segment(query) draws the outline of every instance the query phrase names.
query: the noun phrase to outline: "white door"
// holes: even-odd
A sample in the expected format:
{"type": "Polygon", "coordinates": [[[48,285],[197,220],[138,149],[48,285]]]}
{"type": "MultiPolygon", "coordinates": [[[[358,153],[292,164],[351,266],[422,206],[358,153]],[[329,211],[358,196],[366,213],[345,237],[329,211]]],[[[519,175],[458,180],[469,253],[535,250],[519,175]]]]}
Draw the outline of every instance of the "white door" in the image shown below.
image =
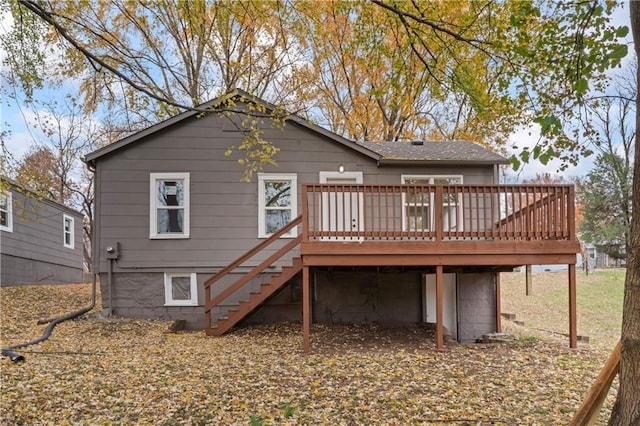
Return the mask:
{"type": "MultiPolygon", "coordinates": [[[[445,273],[443,276],[443,326],[450,332],[454,339],[457,339],[456,279],[456,273],[445,273]]],[[[436,323],[436,274],[425,274],[423,282],[423,322],[436,323]]]]}
{"type": "MultiPolygon", "coordinates": [[[[363,194],[353,194],[348,192],[336,191],[328,191],[322,193],[322,211],[320,212],[322,219],[322,230],[331,232],[332,236],[325,239],[338,240],[358,240],[362,239],[351,236],[343,235],[346,232],[362,231],[362,227],[364,214],[363,209],[363,194]]],[[[319,175],[319,181],[323,184],[363,184],[363,176],[362,172],[341,172],[321,171],[319,175]]]]}

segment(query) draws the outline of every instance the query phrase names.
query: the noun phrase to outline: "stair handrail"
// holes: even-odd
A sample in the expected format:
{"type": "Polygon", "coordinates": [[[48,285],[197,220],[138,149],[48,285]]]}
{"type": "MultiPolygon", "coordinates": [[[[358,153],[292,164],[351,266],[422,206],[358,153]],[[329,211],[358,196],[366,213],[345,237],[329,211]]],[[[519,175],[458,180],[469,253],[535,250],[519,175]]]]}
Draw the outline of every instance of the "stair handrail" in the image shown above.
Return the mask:
{"type": "MultiPolygon", "coordinates": [[[[292,240],[246,274],[232,285],[223,290],[222,292],[212,299],[207,301],[205,305],[205,310],[210,311],[215,306],[221,302],[254,278],[277,260],[297,246],[301,241],[302,237],[299,236],[292,240]]],[[[210,299],[210,291],[208,291],[208,296],[210,299]]]]}
{"type": "Polygon", "coordinates": [[[216,282],[246,261],[257,253],[277,240],[283,235],[296,226],[298,226],[302,221],[302,215],[300,215],[294,219],[282,228],[260,243],[227,266],[205,281],[204,286],[207,289],[216,282]]]}
{"type": "MultiPolygon", "coordinates": [[[[285,226],[251,249],[207,280],[204,282],[205,292],[205,324],[208,329],[211,325],[211,309],[246,283],[244,280],[240,280],[235,283],[216,296],[212,301],[211,298],[211,286],[216,282],[266,247],[273,243],[290,230],[299,225],[302,221],[302,215],[299,215],[285,226]]],[[[291,250],[301,242],[302,236],[297,237],[253,269],[245,276],[250,275],[255,276],[275,261],[291,250]]]]}

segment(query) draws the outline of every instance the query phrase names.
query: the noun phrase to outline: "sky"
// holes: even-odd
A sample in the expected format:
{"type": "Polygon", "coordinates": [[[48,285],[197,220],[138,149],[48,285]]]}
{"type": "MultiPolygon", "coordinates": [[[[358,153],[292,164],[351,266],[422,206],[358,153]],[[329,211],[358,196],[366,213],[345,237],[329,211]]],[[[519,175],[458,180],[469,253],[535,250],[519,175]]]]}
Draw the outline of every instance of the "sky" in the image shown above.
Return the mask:
{"type": "MultiPolygon", "coordinates": [[[[21,159],[30,148],[34,139],[42,139],[42,134],[26,125],[25,121],[34,121],[35,114],[27,108],[22,107],[19,103],[11,102],[4,98],[0,104],[0,129],[12,131],[10,137],[5,139],[5,148],[14,159],[21,159]]],[[[554,175],[562,175],[566,177],[577,176],[584,176],[594,167],[594,157],[582,158],[577,165],[570,165],[565,171],[559,171],[562,162],[556,159],[552,160],[546,165],[534,160],[524,165],[516,172],[509,167],[504,170],[503,181],[514,182],[532,178],[539,174],[548,173],[554,175]]],[[[514,132],[509,138],[507,149],[509,155],[514,153],[512,146],[533,148],[540,137],[540,128],[536,125],[529,127],[523,127],[514,132]]],[[[616,24],[630,26],[628,5],[624,3],[623,8],[617,10],[613,17],[616,24]]],[[[66,84],[44,95],[53,98],[63,96],[74,89],[73,82],[67,82],[66,84]]],[[[10,17],[0,15],[0,33],[6,31],[12,24],[10,17]]],[[[0,50],[0,61],[5,53],[0,50]]],[[[0,84],[6,87],[6,82],[2,80],[0,84]]],[[[627,41],[631,42],[630,34],[627,41]]],[[[626,61],[631,60],[627,56],[626,61]]]]}

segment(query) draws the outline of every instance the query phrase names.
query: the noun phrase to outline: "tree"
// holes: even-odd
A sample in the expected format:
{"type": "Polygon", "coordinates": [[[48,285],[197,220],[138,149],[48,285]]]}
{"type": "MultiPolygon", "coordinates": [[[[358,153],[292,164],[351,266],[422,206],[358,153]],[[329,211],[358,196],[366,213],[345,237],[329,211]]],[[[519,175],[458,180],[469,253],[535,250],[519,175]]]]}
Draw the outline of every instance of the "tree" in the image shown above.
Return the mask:
{"type": "Polygon", "coordinates": [[[68,192],[66,189],[66,183],[61,183],[58,178],[56,172],[56,158],[52,151],[48,147],[40,146],[33,146],[24,156],[21,160],[16,172],[15,180],[24,186],[36,192],[39,195],[63,203],[68,196],[68,192]]]}
{"type": "Polygon", "coordinates": [[[13,166],[16,181],[33,191],[39,196],[48,198],[77,209],[84,214],[83,231],[85,265],[90,269],[91,261],[91,246],[93,222],[93,176],[83,165],[81,159],[84,154],[100,146],[98,141],[107,139],[102,129],[89,115],[83,114],[80,107],[73,98],[67,98],[65,102],[49,101],[35,101],[30,104],[33,109],[29,115],[35,117],[29,124],[39,133],[32,133],[35,143],[28,153],[13,166]]]}
{"type": "MultiPolygon", "coordinates": [[[[618,392],[609,422],[610,425],[625,425],[640,424],[640,213],[640,158],[640,149],[638,149],[638,136],[637,131],[634,139],[635,147],[633,174],[632,203],[631,208],[634,213],[632,217],[627,248],[627,270],[625,283],[621,337],[621,354],[618,392]]],[[[636,56],[636,62],[640,57],[640,5],[636,2],[630,2],[630,14],[632,31],[636,56]]],[[[640,109],[636,108],[635,116],[636,122],[636,129],[640,127],[640,109]]],[[[640,72],[636,71],[636,88],[640,81],[640,72]]],[[[640,96],[636,93],[636,106],[640,101],[640,96]]]]}
{"type": "Polygon", "coordinates": [[[631,218],[630,203],[632,196],[631,191],[632,177],[630,168],[624,164],[624,159],[614,153],[597,155],[595,168],[590,171],[585,180],[578,185],[578,190],[580,202],[583,206],[583,216],[579,230],[584,241],[595,244],[599,249],[615,259],[625,259],[631,218]]]}
{"type": "Polygon", "coordinates": [[[458,58],[455,53],[462,45],[480,54],[486,67],[492,70],[495,76],[490,92],[469,91],[474,107],[482,109],[496,100],[506,106],[505,112],[520,111],[520,115],[512,115],[514,122],[526,123],[532,121],[540,125],[543,136],[533,150],[525,148],[511,158],[515,168],[533,159],[546,163],[550,158],[557,157],[564,160],[565,164],[575,163],[580,156],[591,153],[585,146],[584,138],[591,135],[580,127],[571,124],[579,121],[590,91],[603,89],[608,83],[607,70],[618,65],[627,52],[627,46],[617,41],[628,33],[628,28],[613,26],[610,21],[610,15],[617,3],[596,1],[576,2],[550,1],[474,2],[474,12],[469,20],[459,20],[457,15],[443,19],[433,12],[432,2],[415,2],[371,0],[377,5],[389,11],[400,19],[411,42],[412,49],[432,76],[446,90],[467,85],[474,75],[465,73],[461,79],[459,60],[450,65],[448,58],[458,58]],[[434,55],[430,41],[434,33],[448,48],[445,55],[434,55]]]}
{"type": "Polygon", "coordinates": [[[592,135],[592,146],[597,155],[595,167],[577,187],[578,196],[583,207],[583,220],[580,224],[580,230],[583,240],[594,244],[602,251],[615,259],[625,259],[632,213],[631,206],[632,192],[633,151],[635,136],[635,99],[637,95],[637,86],[635,80],[638,66],[632,65],[619,75],[613,88],[599,96],[595,96],[586,115],[592,135]]]}
{"type": "MultiPolygon", "coordinates": [[[[84,111],[93,113],[108,110],[113,124],[129,134],[183,111],[198,109],[204,102],[237,88],[260,97],[266,97],[277,105],[286,107],[295,81],[296,63],[301,59],[290,45],[289,34],[285,29],[288,10],[279,2],[247,1],[208,1],[128,2],[113,0],[90,2],[43,2],[28,0],[14,0],[9,3],[17,25],[13,31],[3,36],[3,47],[10,53],[5,60],[13,71],[24,65],[24,70],[12,72],[17,85],[29,96],[44,83],[40,75],[62,79],[79,79],[84,111]],[[28,59],[23,57],[21,46],[25,44],[41,46],[40,54],[28,59]],[[43,55],[46,50],[54,51],[54,55],[43,55]],[[52,58],[52,66],[47,66],[47,58],[52,58]]],[[[246,141],[235,149],[246,153],[241,159],[249,172],[259,169],[260,159],[270,162],[274,151],[272,144],[246,125],[255,123],[248,119],[240,130],[246,131],[246,141]],[[262,155],[252,155],[256,149],[264,149],[262,155]]],[[[219,108],[247,114],[247,110],[237,109],[230,103],[222,103],[219,108]]],[[[272,113],[276,125],[281,121],[282,107],[272,113]]],[[[269,119],[263,111],[251,111],[248,115],[269,119]]]]}
{"type": "MultiPolygon", "coordinates": [[[[431,54],[442,62],[444,68],[455,67],[454,85],[443,89],[441,76],[435,77],[436,69],[427,68],[412,49],[411,39],[405,31],[401,21],[384,9],[373,7],[368,3],[351,1],[317,2],[297,2],[297,24],[294,31],[309,60],[306,79],[311,89],[299,94],[300,98],[316,106],[318,121],[333,131],[354,140],[409,140],[417,138],[454,139],[466,139],[491,142],[495,146],[501,145],[512,127],[514,115],[520,114],[519,110],[507,108],[493,89],[500,71],[489,66],[483,53],[465,44],[449,45],[450,40],[431,34],[428,41],[431,54]]],[[[444,2],[429,10],[441,20],[454,21],[481,29],[489,18],[487,14],[479,19],[475,3],[444,2]]]]}

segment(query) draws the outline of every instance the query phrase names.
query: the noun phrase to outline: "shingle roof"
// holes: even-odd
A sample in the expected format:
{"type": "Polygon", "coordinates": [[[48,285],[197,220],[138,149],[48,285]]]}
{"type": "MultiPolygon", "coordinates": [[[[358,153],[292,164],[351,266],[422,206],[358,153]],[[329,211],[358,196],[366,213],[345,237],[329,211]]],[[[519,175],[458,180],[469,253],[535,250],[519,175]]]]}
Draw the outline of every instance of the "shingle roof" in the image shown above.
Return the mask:
{"type": "Polygon", "coordinates": [[[358,144],[382,156],[382,161],[387,160],[399,160],[404,161],[409,160],[431,162],[467,162],[490,163],[508,163],[506,158],[476,143],[467,141],[425,141],[420,144],[409,142],[374,142],[368,141],[366,142],[358,142],[358,144]]]}

